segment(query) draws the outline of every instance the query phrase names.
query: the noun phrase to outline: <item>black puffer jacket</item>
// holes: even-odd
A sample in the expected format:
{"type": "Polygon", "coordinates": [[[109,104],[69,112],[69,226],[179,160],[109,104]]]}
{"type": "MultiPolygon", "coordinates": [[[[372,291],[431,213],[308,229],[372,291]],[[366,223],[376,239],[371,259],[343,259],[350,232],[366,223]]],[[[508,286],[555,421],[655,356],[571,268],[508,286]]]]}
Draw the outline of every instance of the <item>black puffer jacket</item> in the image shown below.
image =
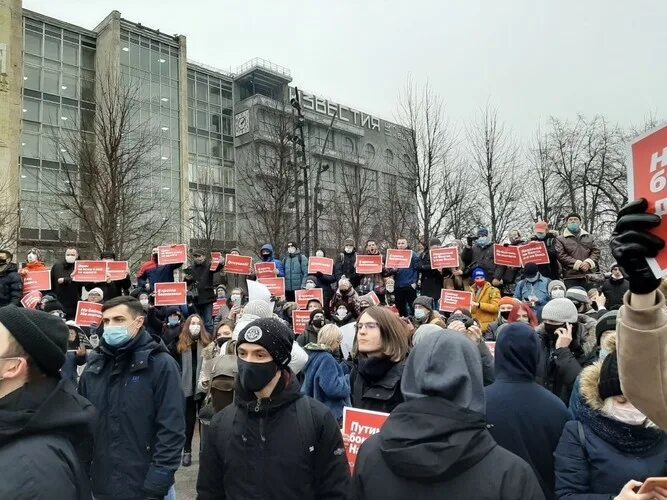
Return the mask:
{"type": "Polygon", "coordinates": [[[84,283],[80,282],[76,282],[71,279],[71,275],[74,270],[74,263],[70,264],[65,261],[61,261],[55,263],[51,269],[51,282],[52,290],[55,292],[58,299],[63,306],[63,311],[68,319],[74,319],[76,312],[77,304],[81,297],[82,290],[84,283]],[[62,277],[63,283],[59,285],[58,281],[62,277]]]}
{"type": "Polygon", "coordinates": [[[544,277],[554,280],[559,279],[560,273],[560,267],[556,250],[556,245],[557,235],[551,232],[546,235],[546,237],[541,240],[536,237],[532,237],[530,241],[544,242],[550,261],[548,264],[542,264],[538,265],[538,272],[544,277]]]}
{"type": "Polygon", "coordinates": [[[199,305],[209,304],[215,301],[214,281],[215,273],[222,269],[222,265],[219,265],[215,271],[210,271],[211,262],[207,259],[201,264],[193,263],[190,267],[184,270],[185,280],[188,284],[193,286],[197,291],[197,295],[194,302],[199,305]]]}
{"type": "Polygon", "coordinates": [[[91,496],[87,470],[92,456],[93,436],[96,414],[92,404],[77,394],[70,382],[53,378],[44,378],[30,383],[0,399],[0,496],[3,500],[26,499],[90,500],[91,496]]]}
{"type": "Polygon", "coordinates": [[[334,265],[334,274],[337,282],[344,275],[349,279],[352,284],[353,288],[355,288],[360,284],[361,276],[356,273],[356,251],[349,254],[345,253],[340,253],[336,259],[334,265]]]}
{"type": "Polygon", "coordinates": [[[357,408],[388,413],[392,411],[397,405],[403,402],[403,398],[400,387],[405,361],[395,363],[385,360],[389,366],[383,375],[377,377],[377,380],[371,380],[368,376],[364,376],[359,370],[358,364],[354,366],[350,376],[351,394],[352,406],[357,408]]]}
{"type": "Polygon", "coordinates": [[[629,282],[624,278],[619,280],[615,280],[609,277],[602,286],[601,291],[605,296],[607,300],[606,307],[609,310],[618,310],[623,304],[623,298],[625,294],[629,289],[629,282]]]}
{"type": "Polygon", "coordinates": [[[0,271],[0,307],[11,304],[19,306],[21,301],[23,285],[22,280],[18,272],[18,266],[14,263],[7,263],[0,271]]]}

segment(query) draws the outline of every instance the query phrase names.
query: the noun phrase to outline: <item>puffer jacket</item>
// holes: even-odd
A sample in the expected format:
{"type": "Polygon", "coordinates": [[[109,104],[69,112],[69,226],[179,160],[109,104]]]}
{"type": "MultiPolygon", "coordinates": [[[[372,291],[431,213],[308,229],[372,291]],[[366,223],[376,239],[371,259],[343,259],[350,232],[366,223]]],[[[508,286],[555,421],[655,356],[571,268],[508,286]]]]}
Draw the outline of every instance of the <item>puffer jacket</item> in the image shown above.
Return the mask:
{"type": "Polygon", "coordinates": [[[289,254],[283,259],[283,263],[285,276],[285,287],[287,291],[294,291],[302,288],[302,283],[307,275],[308,265],[308,258],[299,252],[293,254],[289,254]]]}
{"type": "Polygon", "coordinates": [[[499,290],[487,281],[481,291],[474,285],[469,289],[473,295],[473,302],[477,302],[481,305],[472,308],[472,314],[473,318],[480,322],[482,333],[486,333],[490,324],[497,320],[501,295],[499,290]]]}
{"type": "Polygon", "coordinates": [[[326,405],[339,423],[342,419],[344,406],[350,406],[350,387],[349,378],[342,367],[336,360],[333,354],[324,346],[320,344],[307,344],[305,348],[309,358],[304,370],[305,379],[301,389],[302,393],[326,405]]]}
{"type": "Polygon", "coordinates": [[[558,236],[555,247],[558,260],[562,266],[564,278],[581,278],[589,274],[597,271],[600,257],[600,249],[592,235],[581,228],[579,235],[575,235],[565,228],[562,236],[558,236]],[[579,269],[585,260],[592,267],[585,273],[579,269]]]}
{"type": "Polygon", "coordinates": [[[0,307],[12,304],[19,307],[22,295],[23,283],[18,271],[16,263],[8,263],[0,269],[0,307]]]}
{"type": "Polygon", "coordinates": [[[496,264],[494,263],[493,243],[492,243],[484,247],[475,244],[471,247],[464,248],[462,259],[464,263],[466,271],[465,275],[469,276],[472,270],[477,267],[481,267],[486,273],[487,279],[491,280],[495,275],[496,264]]]}
{"type": "Polygon", "coordinates": [[[560,268],[556,249],[557,233],[553,232],[549,232],[544,239],[540,239],[535,236],[531,238],[531,241],[541,242],[545,243],[550,262],[547,264],[538,264],[538,272],[543,276],[552,280],[560,278],[560,268]]]}
{"type": "Polygon", "coordinates": [[[277,277],[285,277],[285,270],[282,262],[278,259],[274,257],[274,247],[270,244],[266,244],[261,247],[260,253],[265,250],[270,251],[270,255],[265,259],[261,257],[261,261],[266,262],[274,262],[276,269],[278,272],[277,277]]]}

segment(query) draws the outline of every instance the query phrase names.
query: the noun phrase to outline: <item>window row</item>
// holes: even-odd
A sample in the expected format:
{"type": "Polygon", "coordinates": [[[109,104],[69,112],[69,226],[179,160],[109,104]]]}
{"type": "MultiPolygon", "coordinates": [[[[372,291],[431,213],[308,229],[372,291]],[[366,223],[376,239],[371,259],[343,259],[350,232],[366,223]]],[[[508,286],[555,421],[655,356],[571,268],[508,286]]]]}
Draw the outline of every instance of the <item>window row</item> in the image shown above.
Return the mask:
{"type": "Polygon", "coordinates": [[[95,84],[93,80],[80,79],[77,75],[68,74],[46,69],[25,65],[23,79],[24,88],[78,100],[80,99],[90,102],[94,102],[95,84]]]}
{"type": "Polygon", "coordinates": [[[167,46],[164,50],[159,50],[142,46],[137,43],[121,41],[120,56],[120,61],[121,65],[139,69],[143,71],[162,76],[168,77],[174,80],[178,80],[179,74],[179,64],[177,56],[171,54],[167,46]]]}
{"type": "Polygon", "coordinates": [[[235,188],[234,169],[231,167],[225,167],[218,165],[207,165],[205,162],[206,159],[201,157],[195,157],[194,160],[196,163],[190,162],[188,166],[188,175],[190,184],[203,185],[231,188],[235,188]]]}
{"type": "Polygon", "coordinates": [[[190,73],[187,83],[187,90],[188,98],[197,100],[203,103],[207,102],[214,105],[223,105],[223,102],[231,107],[232,93],[230,84],[223,84],[220,80],[212,78],[207,81],[208,77],[198,74],[195,80],[190,73]]]}
{"type": "Polygon", "coordinates": [[[95,69],[95,49],[89,47],[81,46],[77,43],[62,40],[58,38],[50,36],[43,36],[31,31],[25,30],[24,35],[24,49],[26,53],[54,61],[59,61],[65,64],[91,69],[95,69]]]}
{"type": "Polygon", "coordinates": [[[224,143],[224,148],[222,140],[194,134],[190,133],[188,136],[188,151],[193,154],[215,157],[230,161],[234,161],[234,148],[232,143],[224,143]]]}
{"type": "Polygon", "coordinates": [[[232,121],[231,117],[203,110],[188,108],[188,126],[204,131],[209,131],[220,134],[232,136],[232,121]]]}

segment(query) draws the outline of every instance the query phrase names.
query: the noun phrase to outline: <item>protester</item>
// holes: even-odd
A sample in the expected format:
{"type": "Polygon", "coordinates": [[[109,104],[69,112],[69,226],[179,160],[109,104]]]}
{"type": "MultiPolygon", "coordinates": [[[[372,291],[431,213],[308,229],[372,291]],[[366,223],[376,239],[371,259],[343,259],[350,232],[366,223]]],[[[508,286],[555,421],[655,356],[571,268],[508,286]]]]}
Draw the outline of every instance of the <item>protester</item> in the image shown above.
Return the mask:
{"type": "Polygon", "coordinates": [[[221,353],[224,345],[231,340],[235,324],[227,319],[219,324],[213,335],[213,339],[202,351],[202,360],[201,369],[199,374],[198,387],[202,392],[208,392],[210,388],[211,374],[215,360],[221,353]]]}
{"type": "Polygon", "coordinates": [[[414,315],[412,318],[412,322],[416,328],[424,324],[433,324],[442,328],[445,328],[446,324],[444,320],[438,312],[439,311],[434,310],[433,301],[430,296],[419,296],[413,302],[412,307],[414,311],[414,315]]]}
{"type": "Polygon", "coordinates": [[[462,336],[450,334],[428,336],[417,344],[408,358],[401,386],[406,401],[396,407],[378,433],[373,435],[362,445],[356,461],[351,498],[368,500],[375,499],[389,500],[449,498],[455,499],[494,498],[531,500],[544,498],[534,473],[528,464],[515,455],[496,444],[486,427],[485,414],[485,401],[479,356],[473,345],[462,336]]]}
{"type": "Polygon", "coordinates": [[[442,269],[431,269],[430,249],[438,248],[442,246],[441,240],[437,238],[431,238],[429,242],[429,247],[421,254],[419,268],[421,275],[420,281],[421,285],[420,288],[421,296],[425,296],[429,297],[434,301],[439,301],[443,286],[444,274],[442,269]]]}
{"type": "Polygon", "coordinates": [[[468,245],[462,254],[462,259],[467,270],[473,270],[477,268],[482,268],[488,277],[494,277],[496,265],[494,261],[493,242],[489,235],[488,229],[484,228],[480,228],[477,233],[477,238],[473,240],[469,238],[468,245]]]}
{"type": "Polygon", "coordinates": [[[529,305],[525,303],[519,303],[513,307],[508,318],[508,324],[517,323],[522,323],[529,324],[532,328],[536,328],[539,324],[538,318],[535,313],[529,305]]]}
{"type": "Polygon", "coordinates": [[[87,352],[85,344],[81,341],[85,334],[81,328],[73,321],[69,320],[66,324],[68,328],[68,343],[65,361],[61,369],[61,376],[63,380],[69,380],[75,388],[78,383],[78,371],[79,367],[85,365],[87,358],[87,352]]]}
{"type": "Polygon", "coordinates": [[[103,291],[99,288],[94,288],[88,292],[88,295],[86,299],[87,302],[98,303],[102,303],[105,297],[104,296],[103,291]]]}
{"type": "Polygon", "coordinates": [[[566,293],[566,286],[562,281],[558,280],[552,280],[548,286],[548,292],[551,299],[560,298],[564,298],[566,293]]]}
{"type": "Polygon", "coordinates": [[[153,247],[150,260],[142,264],[136,276],[138,289],[139,288],[150,293],[154,292],[154,285],[157,283],[170,283],[174,282],[174,271],[182,266],[182,264],[176,264],[158,265],[158,247],[153,247]]]}
{"type": "Polygon", "coordinates": [[[595,330],[597,322],[598,314],[606,312],[604,308],[599,312],[592,309],[589,301],[587,292],[581,287],[572,287],[567,290],[566,294],[566,298],[570,300],[575,306],[578,312],[579,334],[581,346],[587,355],[591,353],[595,348],[595,330]]]}
{"type": "Polygon", "coordinates": [[[550,299],[548,288],[550,283],[550,279],[542,276],[539,272],[537,264],[532,263],[527,263],[523,269],[523,279],[517,283],[514,293],[515,298],[529,305],[534,311],[540,318],[542,309],[550,299]]]}
{"type": "Polygon", "coordinates": [[[339,304],[336,308],[335,314],[332,317],[333,323],[340,327],[346,325],[355,321],[355,315],[353,311],[348,311],[346,304],[339,304]]]}
{"type": "Polygon", "coordinates": [[[323,309],[315,309],[310,312],[310,319],[308,324],[305,329],[304,333],[297,337],[297,342],[299,346],[304,347],[309,343],[318,344],[318,336],[321,329],[326,323],[325,315],[323,309]]]}
{"type": "MultiPolygon", "coordinates": [[[[230,290],[234,288],[238,288],[242,290],[244,294],[248,294],[247,284],[247,280],[248,276],[239,274],[230,273],[226,272],[224,267],[225,263],[223,259],[222,263],[224,268],[220,274],[221,283],[225,285],[227,290],[230,290]]],[[[240,250],[237,248],[231,248],[229,254],[237,256],[240,255],[240,250]]]]}
{"type": "MultiPolygon", "coordinates": [[[[23,267],[19,270],[19,274],[25,282],[26,277],[32,272],[43,271],[48,271],[48,268],[44,265],[43,261],[42,252],[38,249],[33,247],[28,251],[26,263],[24,263],[23,267]]],[[[23,293],[25,294],[28,293],[24,287],[23,293]]]]}
{"type": "Polygon", "coordinates": [[[72,320],[74,319],[78,302],[81,298],[83,283],[73,281],[72,276],[74,271],[75,263],[79,256],[76,248],[72,247],[66,249],[64,260],[56,262],[51,269],[51,279],[52,289],[55,293],[59,301],[63,306],[63,310],[67,319],[72,320]]]}
{"type": "MultiPolygon", "coordinates": [[[[500,265],[496,265],[495,269],[492,275],[488,276],[493,276],[492,285],[500,289],[502,294],[506,296],[516,296],[515,293],[516,282],[521,277],[520,268],[500,265]]],[[[521,234],[518,230],[514,229],[509,232],[508,238],[509,242],[503,245],[516,247],[525,244],[521,234]]]]}
{"type": "Polygon", "coordinates": [[[491,285],[487,280],[487,275],[483,268],[477,268],[472,271],[472,276],[474,283],[470,289],[473,295],[472,310],[471,310],[473,318],[479,321],[482,333],[486,333],[490,324],[496,320],[499,309],[499,304],[501,296],[500,291],[491,285]]]}
{"type": "Polygon", "coordinates": [[[495,341],[499,334],[502,326],[506,324],[512,310],[515,305],[519,304],[518,300],[512,297],[501,297],[499,304],[499,309],[497,319],[494,323],[491,323],[484,337],[488,341],[495,341]]]}
{"type": "Polygon", "coordinates": [[[625,294],[629,289],[629,282],[625,278],[619,264],[614,263],[611,268],[611,273],[610,277],[606,279],[601,288],[601,292],[606,297],[607,301],[606,305],[608,310],[618,310],[623,303],[623,298],[625,294]]]}
{"type": "MultiPolygon", "coordinates": [[[[372,274],[366,274],[360,275],[360,281],[357,290],[360,295],[365,295],[371,292],[375,292],[379,299],[382,300],[385,292],[384,289],[384,277],[386,273],[384,267],[380,273],[372,274]]],[[[369,239],[366,244],[365,255],[373,255],[378,256],[380,255],[379,248],[376,241],[372,239],[369,239]]]]}
{"type": "Polygon", "coordinates": [[[258,319],[246,326],[240,333],[237,346],[238,362],[238,373],[234,404],[227,407],[212,419],[210,437],[204,444],[197,483],[198,500],[250,498],[346,499],[349,486],[349,474],[341,434],[335,419],[325,405],[301,394],[298,381],[288,367],[292,345],[292,333],[283,323],[274,319],[258,319]]]}
{"type": "Polygon", "coordinates": [[[396,305],[396,295],[395,280],[392,276],[384,277],[384,285],[385,293],[381,300],[381,305],[391,308],[398,314],[400,315],[399,311],[396,305]]]}
{"type": "Polygon", "coordinates": [[[10,304],[20,306],[23,288],[23,283],[16,264],[12,262],[13,254],[6,250],[0,250],[0,307],[5,306],[10,304]]]}
{"type": "Polygon", "coordinates": [[[603,304],[601,308],[598,304],[597,309],[592,307],[592,303],[590,295],[596,296],[595,292],[591,293],[591,289],[587,292],[583,287],[577,286],[568,288],[566,294],[566,298],[570,299],[575,305],[579,314],[588,316],[594,320],[598,320],[599,315],[606,313],[606,308],[603,304]]]}
{"type": "Polygon", "coordinates": [[[287,256],[281,261],[284,267],[285,279],[286,301],[295,301],[295,291],[301,289],[304,280],[308,273],[308,258],[299,251],[295,242],[292,241],[287,243],[287,256]]]}
{"type": "Polygon", "coordinates": [[[554,469],[553,452],[556,448],[565,424],[570,418],[570,414],[563,402],[535,381],[538,365],[539,340],[531,326],[519,323],[514,323],[505,327],[495,346],[495,382],[485,388],[486,400],[486,417],[491,435],[499,445],[522,458],[531,465],[540,483],[543,493],[547,499],[555,499],[554,486],[554,469]]]}
{"type": "Polygon", "coordinates": [[[596,338],[596,349],[592,354],[594,360],[603,360],[610,353],[613,348],[615,352],[617,343],[617,336],[616,332],[619,315],[618,311],[609,311],[598,319],[595,332],[596,338]]]}
{"type": "Polygon", "coordinates": [[[174,474],[180,463],[185,434],[184,403],[178,366],[161,342],[156,342],[143,327],[145,313],[139,301],[131,297],[118,297],[103,304],[103,322],[104,332],[98,350],[90,353],[88,363],[80,379],[79,392],[93,404],[100,414],[95,433],[95,447],[91,471],[92,489],[95,500],[163,498],[173,488],[174,474]]]}
{"type": "Polygon", "coordinates": [[[391,412],[403,399],[400,389],[400,382],[408,350],[408,344],[404,326],[400,319],[382,307],[370,307],[362,313],[357,322],[357,343],[352,352],[355,364],[350,376],[352,405],[357,408],[385,412],[391,412]]]}
{"type": "Polygon", "coordinates": [[[418,255],[410,249],[406,238],[399,238],[396,244],[396,248],[402,250],[411,250],[411,260],[408,268],[394,270],[395,284],[395,304],[401,316],[408,317],[411,315],[411,305],[417,297],[417,286],[419,278],[420,264],[420,259],[418,255]]]}
{"type": "MultiPolygon", "coordinates": [[[[105,301],[123,295],[129,295],[131,287],[131,280],[128,273],[123,280],[111,281],[111,277],[108,273],[106,280],[102,282],[86,283],[84,285],[87,289],[98,288],[102,290],[105,301]]],[[[105,261],[115,261],[115,253],[112,251],[103,251],[100,255],[100,260],[105,261]]]]}
{"type": "Polygon", "coordinates": [[[181,385],[185,399],[185,443],[181,465],[188,468],[192,462],[192,442],[196,420],[205,392],[198,384],[203,362],[203,350],[212,342],[205,328],[202,317],[196,314],[188,317],[181,330],[176,347],[178,355],[177,360],[180,366],[181,378],[181,385]]]}
{"type": "Polygon", "coordinates": [[[358,304],[359,297],[356,291],[353,287],[351,281],[346,278],[341,278],[338,283],[338,288],[331,301],[329,308],[330,314],[332,315],[336,313],[339,307],[344,306],[347,311],[352,314],[354,318],[357,318],[359,313],[359,302],[358,304]]]}
{"type": "MultiPolygon", "coordinates": [[[[332,287],[337,281],[336,275],[327,275],[320,272],[315,272],[316,283],[316,287],[323,289],[323,299],[325,304],[330,304],[334,291],[332,287]]],[[[315,256],[318,257],[327,257],[323,249],[317,249],[315,256]]]]}
{"type": "Polygon", "coordinates": [[[350,387],[349,378],[343,367],[335,358],[335,354],[339,352],[343,336],[341,331],[336,325],[326,325],[319,331],[317,343],[308,343],[304,348],[308,354],[309,359],[303,370],[305,377],[301,392],[319,401],[327,406],[338,423],[342,424],[343,406],[351,406],[350,397],[350,387]]]}
{"type": "Polygon", "coordinates": [[[267,243],[261,247],[260,252],[261,262],[274,262],[275,266],[276,277],[285,277],[285,271],[282,262],[278,259],[274,257],[274,249],[271,244],[267,243]]]}
{"type": "Polygon", "coordinates": [[[598,269],[598,262],[600,258],[600,249],[593,237],[581,227],[582,219],[578,213],[572,213],[566,217],[566,226],[562,235],[558,237],[555,246],[558,259],[563,271],[564,281],[568,287],[575,286],[581,286],[585,288],[589,287],[588,276],[598,269]]]}
{"type": "Polygon", "coordinates": [[[530,241],[544,242],[549,258],[549,263],[538,265],[538,271],[540,275],[551,280],[555,280],[559,278],[560,274],[560,268],[556,248],[557,233],[551,232],[547,223],[543,221],[537,221],[534,226],[534,235],[530,241]]]}
{"type": "Polygon", "coordinates": [[[344,249],[339,256],[335,263],[334,271],[335,277],[338,282],[340,288],[340,280],[344,278],[349,280],[355,290],[361,281],[361,275],[356,274],[356,245],[353,239],[347,238],[344,242],[344,249]]]}
{"type": "Polygon", "coordinates": [[[237,321],[243,307],[247,301],[246,295],[242,288],[236,287],[231,290],[231,294],[227,297],[226,304],[221,309],[217,316],[214,319],[214,324],[216,325],[225,320],[229,320],[235,322],[237,321]]]}
{"type": "Polygon", "coordinates": [[[90,486],[87,471],[92,455],[94,426],[97,417],[93,405],[78,394],[69,381],[60,378],[59,372],[65,360],[69,330],[63,321],[46,313],[10,305],[0,308],[0,474],[0,497],[4,500],[22,499],[47,500],[78,500],[91,498],[90,486]]]}
{"type": "Polygon", "coordinates": [[[192,262],[190,266],[184,270],[184,281],[188,284],[191,294],[193,294],[193,302],[196,312],[202,317],[206,331],[210,332],[213,331],[213,304],[217,298],[214,289],[215,275],[223,268],[220,262],[212,271],[210,258],[206,257],[204,251],[196,249],[192,251],[192,262]]]}

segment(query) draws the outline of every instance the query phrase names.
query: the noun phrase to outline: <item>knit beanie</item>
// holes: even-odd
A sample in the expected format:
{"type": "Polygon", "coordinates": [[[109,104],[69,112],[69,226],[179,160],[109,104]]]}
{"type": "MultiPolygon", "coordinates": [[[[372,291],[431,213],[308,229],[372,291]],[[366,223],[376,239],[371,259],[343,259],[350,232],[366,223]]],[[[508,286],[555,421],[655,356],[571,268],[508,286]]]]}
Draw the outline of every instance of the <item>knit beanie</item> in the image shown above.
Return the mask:
{"type": "Polygon", "coordinates": [[[480,267],[476,267],[472,272],[472,277],[473,279],[482,278],[486,279],[487,275],[484,269],[480,267]]]}
{"type": "Polygon", "coordinates": [[[597,344],[599,347],[600,343],[602,334],[606,331],[615,331],[617,322],[618,314],[618,310],[612,310],[614,311],[609,311],[602,315],[598,320],[595,331],[596,335],[597,344]]]}
{"type": "Polygon", "coordinates": [[[419,305],[424,307],[430,311],[432,311],[434,306],[433,305],[433,299],[430,297],[426,295],[422,295],[418,297],[413,301],[413,306],[419,305]]]}
{"type": "Polygon", "coordinates": [[[536,263],[530,262],[531,263],[526,263],[524,267],[524,275],[529,278],[536,276],[538,272],[538,267],[536,263]]]}
{"type": "Polygon", "coordinates": [[[565,297],[572,301],[580,304],[585,303],[585,304],[589,303],[588,294],[584,288],[580,287],[572,287],[567,290],[565,297]]]}
{"type": "Polygon", "coordinates": [[[600,371],[600,378],[598,384],[598,389],[601,399],[604,400],[610,397],[623,395],[621,388],[620,380],[618,370],[617,352],[613,352],[604,358],[600,371]]]}
{"type": "Polygon", "coordinates": [[[581,222],[582,218],[579,213],[573,212],[569,214],[568,214],[566,218],[565,217],[566,222],[569,218],[575,217],[579,219],[581,222]]]}
{"type": "Polygon", "coordinates": [[[354,240],[350,238],[346,238],[344,241],[344,246],[355,246],[355,244],[354,240]]]}
{"type": "Polygon", "coordinates": [[[250,314],[255,316],[259,318],[271,318],[273,314],[273,307],[271,303],[261,300],[250,300],[243,308],[243,314],[250,314]]]}
{"type": "Polygon", "coordinates": [[[47,375],[57,375],[65,361],[65,354],[67,349],[69,333],[67,325],[62,319],[46,312],[9,305],[0,308],[0,323],[2,323],[35,363],[47,375]]]}
{"type": "Polygon", "coordinates": [[[566,290],[566,286],[565,286],[564,282],[563,282],[559,280],[552,280],[548,285],[548,292],[550,295],[553,289],[553,288],[557,286],[563,288],[561,289],[566,290]]]}
{"type": "Polygon", "coordinates": [[[508,296],[505,296],[500,299],[499,306],[505,305],[509,305],[513,306],[519,304],[520,302],[516,299],[512,297],[508,296]]]}
{"type": "Polygon", "coordinates": [[[438,238],[434,237],[429,240],[429,247],[437,246],[441,246],[442,244],[441,240],[438,238]]]}
{"type": "Polygon", "coordinates": [[[104,296],[102,289],[98,287],[97,287],[95,288],[94,288],[89,291],[89,295],[91,294],[95,294],[99,295],[103,300],[104,296]]]}
{"type": "Polygon", "coordinates": [[[576,307],[570,299],[564,298],[557,298],[549,301],[544,307],[542,311],[542,320],[547,321],[551,321],[557,323],[564,323],[568,322],[573,324],[578,322],[578,313],[576,307]]]}
{"type": "Polygon", "coordinates": [[[282,367],[287,367],[291,359],[291,354],[293,339],[291,330],[282,321],[272,318],[261,318],[251,322],[239,334],[237,345],[237,355],[239,346],[245,343],[252,343],[262,346],[272,357],[274,362],[282,367]]]}
{"type": "Polygon", "coordinates": [[[304,281],[304,285],[308,282],[310,281],[311,282],[316,286],[317,286],[317,277],[312,275],[307,275],[304,281]]]}
{"type": "Polygon", "coordinates": [[[480,228],[477,233],[477,236],[480,237],[487,237],[489,234],[489,232],[487,228],[480,228]]]}
{"type": "Polygon", "coordinates": [[[315,315],[320,314],[323,316],[324,316],[324,311],[321,309],[315,309],[311,311],[309,318],[309,322],[312,323],[313,319],[314,319],[315,315]]]}
{"type": "Polygon", "coordinates": [[[63,305],[56,299],[54,300],[49,300],[45,302],[44,302],[42,310],[47,313],[51,313],[55,311],[63,311],[64,309],[63,305]]]}

